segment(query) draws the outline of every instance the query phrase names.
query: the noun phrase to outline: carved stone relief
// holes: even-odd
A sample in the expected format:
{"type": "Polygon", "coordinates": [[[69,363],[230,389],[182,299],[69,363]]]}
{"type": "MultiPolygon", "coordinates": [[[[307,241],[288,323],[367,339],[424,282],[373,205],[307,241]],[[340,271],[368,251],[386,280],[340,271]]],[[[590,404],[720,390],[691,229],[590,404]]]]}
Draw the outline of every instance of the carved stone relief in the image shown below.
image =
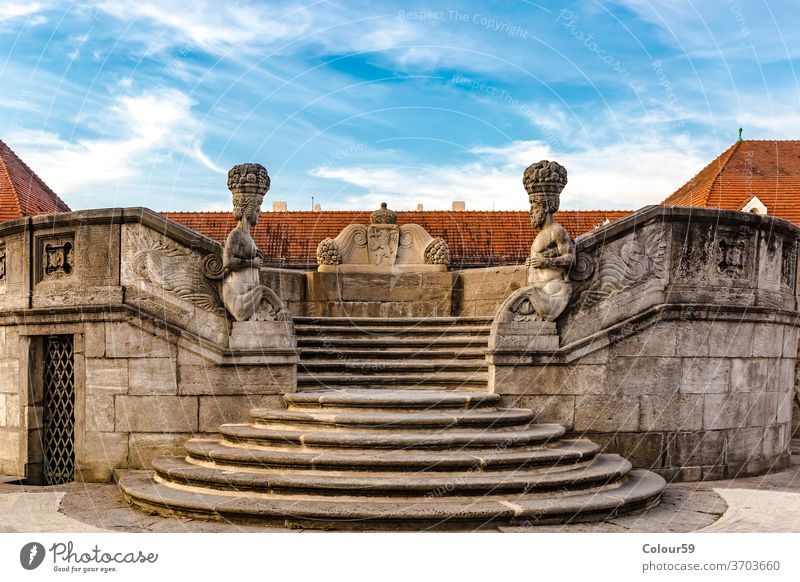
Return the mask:
{"type": "Polygon", "coordinates": [[[782,248],[781,267],[781,283],[794,290],[795,289],[796,275],[797,254],[798,250],[795,242],[784,239],[782,248]]]}
{"type": "Polygon", "coordinates": [[[720,258],[717,264],[717,270],[721,273],[725,273],[737,276],[741,276],[744,274],[746,261],[746,245],[745,241],[740,239],[734,240],[722,239],[719,243],[719,248],[720,258]]]}
{"type": "MultiPolygon", "coordinates": [[[[601,257],[596,277],[588,288],[581,293],[581,301],[584,307],[589,307],[595,305],[632,286],[651,278],[660,278],[664,276],[665,260],[667,245],[666,238],[662,230],[655,230],[646,236],[643,241],[629,241],[623,245],[618,254],[611,254],[601,257]]],[[[579,277],[584,275],[579,269],[579,277]]],[[[582,267],[583,271],[589,267],[582,267]]]]}
{"type": "Polygon", "coordinates": [[[124,247],[125,262],[128,266],[134,279],[140,282],[152,285],[164,292],[172,293],[206,311],[218,314],[223,313],[218,284],[207,277],[208,264],[220,259],[211,259],[207,257],[201,261],[193,252],[162,236],[145,229],[125,228],[124,247]]]}
{"type": "Polygon", "coordinates": [[[0,243],[0,290],[4,290],[6,285],[6,248],[4,243],[0,243]]]}
{"type": "Polygon", "coordinates": [[[71,276],[75,269],[75,239],[74,234],[70,233],[56,236],[38,239],[38,281],[55,281],[71,276]]]}

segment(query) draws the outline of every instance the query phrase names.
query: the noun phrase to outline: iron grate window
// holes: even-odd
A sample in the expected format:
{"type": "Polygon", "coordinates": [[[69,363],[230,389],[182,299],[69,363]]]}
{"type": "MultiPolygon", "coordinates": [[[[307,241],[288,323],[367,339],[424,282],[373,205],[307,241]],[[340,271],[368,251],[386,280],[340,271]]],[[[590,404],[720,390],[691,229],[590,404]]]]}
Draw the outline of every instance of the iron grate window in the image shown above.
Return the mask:
{"type": "Polygon", "coordinates": [[[44,411],[44,479],[46,485],[56,485],[73,481],[74,465],[74,403],[75,399],[74,378],[73,336],[47,336],[45,352],[44,411]]]}

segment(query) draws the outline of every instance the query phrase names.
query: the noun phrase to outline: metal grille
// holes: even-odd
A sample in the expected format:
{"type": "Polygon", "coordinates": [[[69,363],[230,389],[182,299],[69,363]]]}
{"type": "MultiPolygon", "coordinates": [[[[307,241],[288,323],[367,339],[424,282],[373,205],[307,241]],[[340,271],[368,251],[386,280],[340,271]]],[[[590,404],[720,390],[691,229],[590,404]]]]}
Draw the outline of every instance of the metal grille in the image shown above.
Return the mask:
{"type": "Polygon", "coordinates": [[[45,484],[52,485],[73,481],[74,463],[74,376],[73,343],[72,336],[50,336],[46,338],[44,396],[44,476],[45,484]]]}

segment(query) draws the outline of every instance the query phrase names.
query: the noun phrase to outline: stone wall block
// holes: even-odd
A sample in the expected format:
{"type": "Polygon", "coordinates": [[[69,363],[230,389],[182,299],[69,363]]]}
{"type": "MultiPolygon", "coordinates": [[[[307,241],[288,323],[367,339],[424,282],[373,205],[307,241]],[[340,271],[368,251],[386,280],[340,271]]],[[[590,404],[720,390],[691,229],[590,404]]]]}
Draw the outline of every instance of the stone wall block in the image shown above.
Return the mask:
{"type": "Polygon", "coordinates": [[[663,322],[651,326],[633,335],[623,338],[613,345],[610,351],[612,356],[665,356],[670,357],[676,355],[677,343],[676,322],[663,322]]]}
{"type": "Polygon", "coordinates": [[[86,377],[85,382],[87,395],[104,394],[108,395],[115,394],[127,394],[129,383],[128,359],[90,358],[85,358],[85,371],[86,377]]]}
{"type": "Polygon", "coordinates": [[[115,401],[115,425],[117,431],[130,432],[154,432],[158,433],[171,432],[196,432],[198,428],[198,401],[196,397],[189,397],[158,395],[150,396],[118,396],[115,401]]]}
{"type": "Polygon", "coordinates": [[[680,392],[685,393],[727,393],[730,389],[731,367],[731,360],[723,358],[683,358],[683,374],[680,383],[680,392]]]}
{"type": "Polygon", "coordinates": [[[725,452],[726,463],[746,463],[759,460],[763,457],[763,450],[762,443],[764,435],[764,430],[759,427],[752,427],[750,428],[738,428],[728,431],[725,452]]]}
{"type": "Polygon", "coordinates": [[[681,359],[666,357],[627,357],[621,356],[610,359],[606,386],[606,390],[609,395],[632,396],[643,394],[670,394],[679,391],[679,380],[681,376],[681,359]]]}
{"type": "Polygon", "coordinates": [[[129,467],[133,469],[152,469],[152,460],[165,456],[185,456],[184,444],[195,435],[188,433],[174,433],[166,434],[144,433],[131,433],[129,437],[129,467]]]}
{"type": "Polygon", "coordinates": [[[124,322],[106,322],[106,357],[113,358],[158,357],[175,357],[176,348],[164,339],[156,336],[144,330],[130,325],[124,322]]]}
{"type": "Polygon", "coordinates": [[[579,432],[614,432],[619,431],[630,432],[639,431],[640,406],[638,397],[622,397],[610,398],[604,395],[584,395],[576,398],[575,411],[575,430],[579,432]]]}
{"type": "Polygon", "coordinates": [[[676,394],[674,395],[645,395],[641,397],[641,419],[640,429],[644,431],[698,431],[702,429],[703,425],[704,396],[700,394],[676,394]]]}
{"type": "Polygon", "coordinates": [[[113,432],[115,428],[114,418],[115,414],[114,395],[97,394],[87,397],[86,402],[86,411],[85,418],[87,432],[113,432]]]}
{"type": "Polygon", "coordinates": [[[0,393],[0,428],[6,428],[6,416],[7,412],[6,403],[6,394],[0,393]]]}
{"type": "Polygon", "coordinates": [[[254,366],[218,366],[212,364],[205,366],[178,366],[178,378],[179,394],[192,395],[232,395],[255,394],[282,394],[292,389],[293,382],[294,367],[286,365],[254,366]]]}
{"type": "Polygon", "coordinates": [[[283,396],[275,395],[245,395],[241,396],[199,396],[199,428],[200,432],[216,433],[222,423],[242,423],[249,422],[251,410],[257,408],[283,408],[283,396]]]}
{"type": "Polygon", "coordinates": [[[19,360],[13,359],[2,359],[0,362],[0,393],[13,394],[18,393],[20,388],[19,367],[19,360]]]}
{"type": "Polygon", "coordinates": [[[781,357],[783,353],[784,331],[785,326],[767,323],[761,323],[756,325],[753,337],[753,357],[781,357]]]}
{"type": "Polygon", "coordinates": [[[573,430],[575,425],[575,397],[570,395],[522,395],[506,399],[510,406],[528,408],[535,412],[536,423],[552,423],[561,424],[568,431],[573,430]]]}
{"type": "Polygon", "coordinates": [[[723,463],[724,455],[725,431],[695,431],[691,432],[679,432],[674,434],[675,456],[673,460],[676,465],[687,465],[692,466],[715,465],[723,463]]]}
{"type": "Polygon", "coordinates": [[[174,360],[167,358],[134,358],[129,361],[129,394],[134,395],[159,394],[177,394],[177,378],[174,360]]]}
{"type": "Polygon", "coordinates": [[[84,339],[85,347],[84,352],[86,358],[101,358],[105,356],[106,343],[105,328],[105,323],[87,323],[84,328],[84,339]]]}
{"type": "Polygon", "coordinates": [[[746,393],[733,393],[729,394],[707,394],[705,398],[703,427],[707,430],[719,430],[746,426],[751,414],[751,396],[746,393]]]}
{"type": "Polygon", "coordinates": [[[767,382],[767,368],[768,360],[764,359],[748,359],[736,358],[731,360],[731,392],[758,392],[764,390],[767,382]]]}
{"type": "Polygon", "coordinates": [[[21,418],[20,397],[19,393],[15,394],[5,394],[5,426],[9,429],[18,429],[21,425],[21,418]]]}
{"type": "Polygon", "coordinates": [[[83,447],[77,453],[75,477],[77,481],[103,482],[111,480],[113,469],[126,467],[128,460],[128,434],[120,432],[87,432],[83,441],[83,447]]]}

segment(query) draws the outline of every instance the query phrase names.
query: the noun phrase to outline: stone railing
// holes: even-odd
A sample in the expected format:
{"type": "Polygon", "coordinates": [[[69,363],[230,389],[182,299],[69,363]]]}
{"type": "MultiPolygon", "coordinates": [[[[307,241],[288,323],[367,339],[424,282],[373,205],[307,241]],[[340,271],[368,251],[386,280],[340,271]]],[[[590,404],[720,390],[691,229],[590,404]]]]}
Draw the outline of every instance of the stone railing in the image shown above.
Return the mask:
{"type": "Polygon", "coordinates": [[[791,423],[791,405],[797,349],[797,243],[800,230],[788,222],[767,216],[696,208],[669,208],[649,207],[576,239],[576,258],[571,270],[572,300],[551,330],[546,322],[516,321],[503,313],[496,316],[490,343],[490,381],[493,391],[510,395],[539,412],[539,420],[563,423],[571,431],[605,443],[608,449],[628,456],[636,465],[651,467],[668,476],[691,480],[757,473],[787,465],[791,423]]]}

